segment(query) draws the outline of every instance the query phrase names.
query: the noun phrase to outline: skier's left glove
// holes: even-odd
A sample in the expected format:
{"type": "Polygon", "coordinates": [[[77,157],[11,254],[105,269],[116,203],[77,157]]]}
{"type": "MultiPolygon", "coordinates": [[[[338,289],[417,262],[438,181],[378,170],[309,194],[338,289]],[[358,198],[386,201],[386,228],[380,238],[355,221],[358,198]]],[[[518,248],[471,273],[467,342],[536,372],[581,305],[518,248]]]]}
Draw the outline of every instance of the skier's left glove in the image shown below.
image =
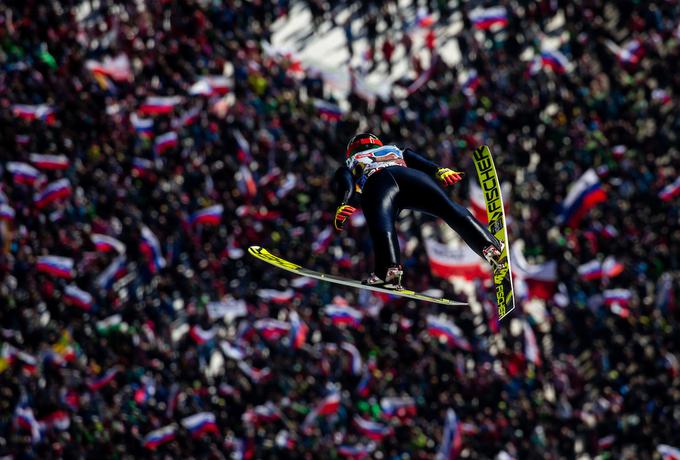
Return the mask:
{"type": "Polygon", "coordinates": [[[334,226],[337,231],[341,231],[345,223],[349,218],[357,209],[347,204],[341,204],[336,210],[334,221],[334,226]]]}
{"type": "Polygon", "coordinates": [[[439,168],[436,173],[436,176],[440,181],[444,187],[451,185],[453,185],[463,179],[463,172],[454,171],[448,168],[439,168]]]}

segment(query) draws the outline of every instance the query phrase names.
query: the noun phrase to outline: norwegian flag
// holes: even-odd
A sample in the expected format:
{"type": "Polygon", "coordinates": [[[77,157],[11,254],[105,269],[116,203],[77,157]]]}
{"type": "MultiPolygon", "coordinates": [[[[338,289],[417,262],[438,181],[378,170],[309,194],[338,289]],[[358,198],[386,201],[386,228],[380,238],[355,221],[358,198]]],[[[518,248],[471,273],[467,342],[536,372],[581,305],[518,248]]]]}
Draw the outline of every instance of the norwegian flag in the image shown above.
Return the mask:
{"type": "Polygon", "coordinates": [[[370,439],[377,441],[381,441],[385,437],[393,434],[392,428],[384,424],[364,419],[356,414],[353,420],[359,432],[370,439]]]}
{"type": "Polygon", "coordinates": [[[144,437],[143,442],[143,446],[148,449],[153,450],[159,446],[163,444],[171,441],[175,439],[176,433],[176,429],[174,425],[169,425],[162,428],[153,431],[149,433],[144,437]]]}
{"type": "Polygon", "coordinates": [[[240,361],[238,364],[239,368],[245,374],[256,384],[261,383],[269,379],[272,375],[271,370],[267,367],[261,369],[257,369],[251,366],[244,361],[240,361]]]}
{"type": "Polygon", "coordinates": [[[454,410],[449,408],[446,413],[446,422],[443,431],[441,445],[434,460],[455,460],[459,456],[462,446],[461,426],[454,410]]]}
{"type": "Polygon", "coordinates": [[[72,189],[68,179],[64,178],[53,182],[47,185],[44,190],[39,193],[34,195],[34,202],[37,209],[42,209],[52,203],[69,197],[72,193],[72,189]]]}
{"type": "Polygon", "coordinates": [[[475,28],[482,30],[488,30],[496,26],[499,27],[505,27],[508,23],[508,18],[506,9],[500,5],[499,7],[481,8],[471,11],[469,16],[475,28]]]}
{"type": "Polygon", "coordinates": [[[449,345],[455,347],[468,351],[473,350],[471,345],[464,336],[462,332],[453,321],[444,318],[440,318],[432,315],[427,315],[427,330],[428,334],[436,338],[444,338],[449,345]]]}
{"type": "Polygon", "coordinates": [[[117,252],[119,254],[124,254],[126,251],[125,245],[120,241],[115,238],[102,234],[95,234],[97,233],[91,235],[91,240],[95,246],[98,251],[106,253],[113,251],[117,252]]]}
{"type": "Polygon", "coordinates": [[[94,302],[93,298],[91,294],[81,289],[74,285],[67,285],[64,290],[64,302],[77,307],[83,310],[88,311],[92,309],[94,302]]]}
{"type": "Polygon", "coordinates": [[[273,341],[278,340],[289,333],[290,327],[289,323],[269,318],[264,318],[256,321],[253,326],[266,340],[273,341]]]}
{"type": "Polygon", "coordinates": [[[201,224],[204,225],[219,225],[221,221],[223,213],[223,206],[218,204],[218,205],[209,206],[196,212],[191,215],[190,222],[193,225],[201,224]]]}
{"type": "Polygon", "coordinates": [[[185,418],[181,419],[181,425],[190,432],[193,438],[199,438],[208,433],[214,433],[219,434],[219,431],[214,414],[207,412],[201,412],[185,418]]]}
{"type": "Polygon", "coordinates": [[[680,460],[680,449],[669,445],[663,444],[659,444],[657,447],[657,451],[661,456],[662,460],[680,460]]]}
{"type": "Polygon", "coordinates": [[[283,291],[272,289],[260,289],[255,292],[259,297],[266,301],[269,301],[275,303],[286,303],[291,301],[295,295],[295,291],[292,289],[287,289],[283,291]]]}
{"type": "Polygon", "coordinates": [[[160,243],[158,239],[152,231],[147,226],[143,226],[141,230],[141,235],[140,250],[145,254],[149,261],[149,265],[152,271],[153,272],[166,266],[166,261],[162,254],[160,243]]]}
{"type": "Polygon", "coordinates": [[[170,97],[148,97],[144,102],[140,108],[140,113],[147,115],[167,114],[173,111],[176,105],[181,104],[181,97],[175,96],[170,97]]]}
{"type": "Polygon", "coordinates": [[[118,368],[111,368],[104,373],[100,376],[92,380],[88,385],[91,391],[97,391],[111,383],[115,378],[118,373],[118,368]]]}
{"type": "Polygon", "coordinates": [[[680,175],[670,184],[666,186],[659,192],[658,196],[661,200],[665,202],[669,202],[680,194],[680,175]]]}
{"type": "Polygon", "coordinates": [[[199,345],[203,345],[214,338],[217,332],[212,328],[206,330],[197,325],[192,325],[189,331],[189,334],[194,341],[199,345]]]}
{"type": "Polygon", "coordinates": [[[359,350],[352,344],[348,342],[343,342],[340,347],[347,352],[348,352],[351,358],[351,363],[352,371],[354,375],[359,375],[363,369],[363,365],[361,356],[359,350]]]}
{"type": "Polygon", "coordinates": [[[309,328],[304,321],[301,320],[297,311],[293,310],[290,314],[291,327],[290,330],[290,340],[291,346],[295,349],[300,349],[305,343],[309,328]]]}
{"type": "Polygon", "coordinates": [[[29,185],[33,185],[42,178],[42,174],[35,168],[27,163],[19,162],[7,162],[7,169],[12,175],[13,179],[16,184],[29,185]]]}
{"type": "Polygon", "coordinates": [[[334,325],[349,325],[353,327],[359,327],[363,318],[363,313],[356,309],[345,305],[329,304],[324,309],[324,315],[331,319],[334,325]]]}
{"type": "Polygon", "coordinates": [[[154,150],[157,155],[161,155],[165,153],[168,149],[176,147],[178,144],[178,134],[174,131],[170,131],[165,133],[158,136],[154,141],[154,150]]]}
{"type": "Polygon", "coordinates": [[[207,97],[227,94],[230,90],[230,81],[228,77],[221,75],[216,75],[212,76],[202,76],[190,87],[188,91],[190,95],[206,96],[207,97]]]}
{"type": "Polygon", "coordinates": [[[63,170],[68,169],[69,165],[69,160],[67,156],[63,155],[41,154],[35,153],[31,153],[29,157],[30,161],[37,167],[41,169],[48,170],[63,170]]]}
{"type": "Polygon", "coordinates": [[[38,257],[36,267],[39,272],[46,273],[59,278],[72,279],[74,275],[73,269],[74,267],[74,262],[72,258],[56,256],[51,256],[42,256],[38,257]]]}
{"type": "Polygon", "coordinates": [[[130,122],[135,131],[140,137],[145,138],[149,138],[153,137],[154,120],[151,118],[143,118],[139,117],[135,112],[130,115],[130,122]]]}
{"type": "Polygon", "coordinates": [[[0,203],[0,221],[4,221],[9,222],[14,221],[15,217],[15,211],[12,207],[7,204],[3,203],[0,203]]]}
{"type": "Polygon", "coordinates": [[[537,366],[540,366],[542,362],[541,359],[540,352],[535,335],[527,320],[523,320],[523,330],[525,342],[525,352],[526,358],[537,366]]]}
{"type": "Polygon", "coordinates": [[[36,120],[43,121],[48,124],[52,124],[56,120],[55,111],[51,106],[44,104],[35,105],[19,104],[12,105],[13,114],[17,117],[29,121],[34,121],[36,120]]]}
{"type": "Polygon", "coordinates": [[[400,419],[412,417],[418,413],[414,399],[409,396],[404,397],[383,397],[380,401],[380,405],[383,417],[388,419],[393,418],[400,418],[400,419]]]}

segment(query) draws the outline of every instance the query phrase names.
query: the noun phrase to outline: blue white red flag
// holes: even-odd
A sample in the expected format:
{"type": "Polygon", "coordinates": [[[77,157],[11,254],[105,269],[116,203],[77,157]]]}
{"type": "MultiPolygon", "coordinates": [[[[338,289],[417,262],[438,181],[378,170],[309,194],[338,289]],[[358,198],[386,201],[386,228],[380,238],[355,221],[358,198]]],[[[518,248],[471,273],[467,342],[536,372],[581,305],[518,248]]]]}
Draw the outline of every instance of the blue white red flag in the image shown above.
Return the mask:
{"type": "Polygon", "coordinates": [[[482,8],[471,11],[469,16],[475,28],[482,30],[488,30],[495,26],[504,27],[508,24],[508,17],[506,9],[501,6],[498,7],[482,8]]]}
{"type": "Polygon", "coordinates": [[[446,420],[442,436],[442,442],[435,458],[435,460],[455,460],[459,456],[462,446],[462,440],[461,429],[459,421],[454,410],[449,408],[446,414],[446,420]]]}
{"type": "Polygon", "coordinates": [[[143,442],[143,446],[148,449],[153,450],[159,446],[163,444],[171,441],[175,439],[176,433],[176,429],[174,425],[169,425],[162,428],[153,431],[149,433],[144,437],[143,442]]]}
{"type": "Polygon", "coordinates": [[[46,273],[59,278],[72,279],[74,275],[74,262],[72,258],[56,256],[51,256],[42,256],[38,257],[36,267],[39,272],[46,273]]]}
{"type": "Polygon", "coordinates": [[[223,206],[218,204],[207,207],[196,212],[191,215],[190,222],[193,225],[199,224],[206,225],[219,225],[221,221],[224,209],[223,206]]]}
{"type": "Polygon", "coordinates": [[[592,169],[588,169],[582,176],[571,185],[567,195],[562,206],[563,209],[559,218],[560,223],[572,227],[576,227],[584,216],[594,207],[598,204],[607,200],[607,194],[603,188],[597,173],[592,169]]]}
{"type": "Polygon", "coordinates": [[[428,315],[427,318],[427,330],[428,334],[436,338],[444,338],[449,345],[455,347],[468,351],[472,351],[472,346],[465,337],[462,332],[454,322],[445,318],[428,315]]]}
{"type": "Polygon", "coordinates": [[[214,414],[207,412],[201,412],[182,419],[181,422],[182,426],[190,432],[193,438],[199,438],[208,433],[215,433],[219,434],[219,431],[214,414]]]}
{"type": "Polygon", "coordinates": [[[328,304],[324,309],[324,315],[331,319],[334,325],[349,325],[353,327],[359,327],[363,318],[363,313],[356,309],[348,306],[332,304],[328,304]]]}
{"type": "Polygon", "coordinates": [[[64,178],[53,182],[47,185],[41,192],[34,195],[34,201],[35,205],[38,209],[42,209],[52,203],[61,200],[70,196],[72,192],[70,183],[68,179],[64,178]]]}

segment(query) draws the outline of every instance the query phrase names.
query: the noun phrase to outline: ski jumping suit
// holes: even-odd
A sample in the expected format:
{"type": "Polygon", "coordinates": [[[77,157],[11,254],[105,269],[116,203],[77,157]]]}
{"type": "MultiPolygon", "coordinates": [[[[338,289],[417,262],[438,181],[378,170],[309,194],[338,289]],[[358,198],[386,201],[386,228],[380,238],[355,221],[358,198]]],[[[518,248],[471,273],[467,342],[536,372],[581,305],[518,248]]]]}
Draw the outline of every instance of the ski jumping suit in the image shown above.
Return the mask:
{"type": "Polygon", "coordinates": [[[439,166],[410,149],[402,150],[390,144],[380,147],[355,153],[345,160],[347,165],[337,169],[333,181],[337,202],[362,207],[373,242],[375,258],[375,272],[379,277],[384,278],[388,268],[400,264],[400,252],[397,234],[395,227],[395,221],[401,209],[411,209],[421,211],[442,218],[452,229],[456,231],[475,252],[483,258],[483,249],[489,246],[500,247],[498,240],[463,207],[453,202],[434,179],[439,166]]]}

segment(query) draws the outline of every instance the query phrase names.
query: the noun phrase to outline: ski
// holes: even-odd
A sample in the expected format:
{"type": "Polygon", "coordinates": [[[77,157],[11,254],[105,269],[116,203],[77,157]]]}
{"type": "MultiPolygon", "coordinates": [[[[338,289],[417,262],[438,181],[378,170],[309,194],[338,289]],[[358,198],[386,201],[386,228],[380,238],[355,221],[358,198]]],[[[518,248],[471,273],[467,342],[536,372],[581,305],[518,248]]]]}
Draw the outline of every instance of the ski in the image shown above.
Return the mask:
{"type": "Polygon", "coordinates": [[[510,313],[515,307],[512,281],[511,264],[509,255],[510,251],[504,208],[500,185],[491,153],[488,146],[484,145],[476,149],[473,154],[473,159],[483,193],[489,222],[488,229],[499,241],[503,242],[504,246],[500,261],[502,266],[498,269],[494,269],[493,276],[498,307],[498,319],[500,320],[510,313]]]}
{"type": "Polygon", "coordinates": [[[394,295],[422,301],[452,306],[458,306],[469,305],[466,303],[443,298],[438,298],[404,289],[399,290],[365,285],[360,282],[353,280],[326,274],[316,271],[308,269],[279,257],[271,253],[266,249],[259,246],[249,246],[248,251],[251,256],[268,263],[278,268],[303,276],[346,286],[394,295]]]}

